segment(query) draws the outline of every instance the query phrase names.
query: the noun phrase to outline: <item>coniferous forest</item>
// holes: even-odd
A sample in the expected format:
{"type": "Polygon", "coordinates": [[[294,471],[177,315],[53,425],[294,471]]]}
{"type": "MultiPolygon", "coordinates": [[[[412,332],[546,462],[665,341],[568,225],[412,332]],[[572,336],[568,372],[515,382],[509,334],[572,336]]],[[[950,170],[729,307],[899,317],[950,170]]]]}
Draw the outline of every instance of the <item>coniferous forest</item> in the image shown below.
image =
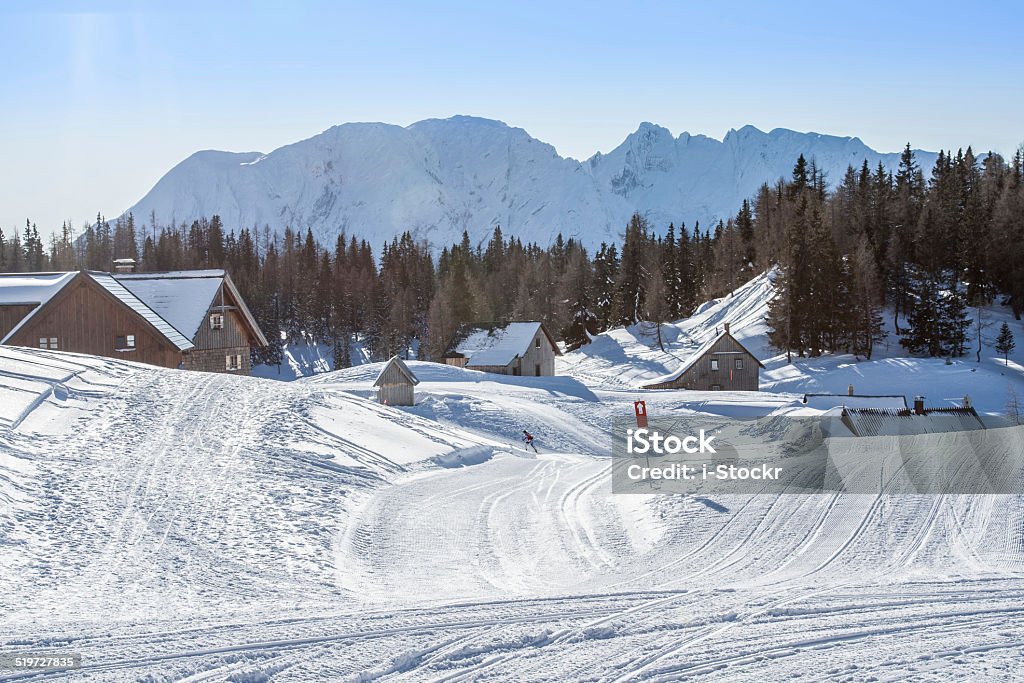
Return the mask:
{"type": "Polygon", "coordinates": [[[342,233],[333,244],[320,244],[310,232],[286,227],[280,234],[268,226],[227,229],[217,215],[180,225],[159,225],[153,216],[144,224],[130,214],[111,222],[99,215],[77,233],[68,222],[45,243],[34,223],[0,233],[0,271],[110,270],[114,258],[135,258],[140,271],[221,268],[228,269],[273,346],[255,352],[254,362],[280,363],[283,342],[303,340],[333,345],[336,368],[348,365],[351,345],[356,339],[378,359],[397,353],[432,360],[442,355],[462,324],[475,321],[540,320],[571,349],[587,343],[589,336],[616,326],[644,322],[659,345],[661,323],[687,317],[701,301],[725,295],[760,272],[774,267],[777,296],[769,305],[770,339],[778,349],[803,357],[838,350],[870,358],[874,344],[882,339],[884,319],[910,354],[958,357],[978,348],[981,307],[996,301],[1010,305],[1018,319],[1024,308],[1024,152],[1019,150],[1010,162],[992,153],[979,160],[971,150],[942,153],[926,178],[908,145],[894,174],[881,166],[849,168],[842,179],[827,179],[811,160],[797,158],[791,177],[764,186],[729,219],[712,226],[652,225],[638,213],[625,225],[621,242],[589,251],[576,239],[557,236],[551,245],[526,244],[496,227],[487,241],[475,245],[465,232],[461,241],[437,250],[406,232],[375,250],[367,241],[342,233]]]}

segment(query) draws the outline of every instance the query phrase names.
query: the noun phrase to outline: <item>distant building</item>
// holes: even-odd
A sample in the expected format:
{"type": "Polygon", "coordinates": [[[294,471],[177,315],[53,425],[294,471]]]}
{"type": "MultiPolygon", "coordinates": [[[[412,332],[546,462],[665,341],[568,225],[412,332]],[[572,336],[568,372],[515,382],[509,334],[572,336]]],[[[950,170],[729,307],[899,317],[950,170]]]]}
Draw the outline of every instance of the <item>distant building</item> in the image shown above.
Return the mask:
{"type": "Polygon", "coordinates": [[[555,342],[541,322],[512,322],[501,324],[464,326],[442,360],[447,364],[490,373],[519,376],[551,376],[555,374],[554,358],[561,354],[555,342]]]}
{"type": "Polygon", "coordinates": [[[913,409],[893,409],[843,408],[841,415],[841,422],[855,437],[915,435],[967,431],[985,429],[985,425],[974,408],[970,404],[969,398],[965,397],[965,406],[955,407],[925,408],[923,397],[915,397],[913,409]]]}
{"type": "Polygon", "coordinates": [[[728,322],[722,332],[706,342],[690,356],[686,362],[674,373],[643,386],[644,389],[680,389],[706,391],[759,391],[759,372],[764,366],[756,357],[731,335],[728,322]]]}
{"type": "Polygon", "coordinates": [[[223,271],[186,271],[175,274],[136,274],[83,271],[76,272],[0,274],[0,343],[113,357],[161,366],[249,374],[249,346],[267,343],[230,279],[223,271]]]}
{"type": "Polygon", "coordinates": [[[393,356],[381,371],[375,381],[373,386],[377,387],[377,401],[383,405],[411,406],[415,404],[414,387],[420,382],[408,367],[398,356],[393,356]]]}

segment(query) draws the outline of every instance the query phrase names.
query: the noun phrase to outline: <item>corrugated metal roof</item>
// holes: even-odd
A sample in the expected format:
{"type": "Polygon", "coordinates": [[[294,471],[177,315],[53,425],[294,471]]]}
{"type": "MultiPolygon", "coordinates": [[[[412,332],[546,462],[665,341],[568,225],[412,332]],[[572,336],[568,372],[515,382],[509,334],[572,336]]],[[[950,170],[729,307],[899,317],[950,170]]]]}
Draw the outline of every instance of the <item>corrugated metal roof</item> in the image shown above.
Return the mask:
{"type": "Polygon", "coordinates": [[[186,351],[194,348],[193,343],[167,321],[155,312],[140,299],[119,282],[117,278],[108,273],[88,272],[90,278],[109,293],[133,310],[161,333],[164,337],[181,351],[186,351]]]}
{"type": "Polygon", "coordinates": [[[845,408],[842,412],[842,422],[856,436],[898,436],[980,430],[985,428],[976,411],[971,407],[926,409],[922,416],[910,410],[845,408]]]}

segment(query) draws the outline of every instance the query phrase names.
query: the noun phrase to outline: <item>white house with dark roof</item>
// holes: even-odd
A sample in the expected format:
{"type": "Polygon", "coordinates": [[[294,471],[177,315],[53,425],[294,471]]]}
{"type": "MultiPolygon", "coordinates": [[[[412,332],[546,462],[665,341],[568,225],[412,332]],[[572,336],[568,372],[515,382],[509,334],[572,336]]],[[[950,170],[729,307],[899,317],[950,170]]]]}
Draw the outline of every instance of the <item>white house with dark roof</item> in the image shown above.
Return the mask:
{"type": "Polygon", "coordinates": [[[542,323],[531,321],[473,325],[464,327],[460,332],[443,359],[446,364],[491,373],[520,376],[551,376],[555,374],[554,358],[561,354],[555,342],[542,323]]]}

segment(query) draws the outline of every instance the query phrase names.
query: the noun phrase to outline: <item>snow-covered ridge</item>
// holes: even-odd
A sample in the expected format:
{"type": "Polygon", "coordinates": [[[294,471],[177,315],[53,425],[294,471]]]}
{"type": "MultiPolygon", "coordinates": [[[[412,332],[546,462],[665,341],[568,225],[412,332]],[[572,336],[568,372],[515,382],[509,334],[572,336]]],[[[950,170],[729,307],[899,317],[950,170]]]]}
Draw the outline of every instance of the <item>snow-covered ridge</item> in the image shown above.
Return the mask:
{"type": "MultiPolygon", "coordinates": [[[[420,121],[406,127],[377,123],[348,123],[268,153],[197,152],[173,168],[131,209],[138,218],[154,213],[163,223],[219,214],[228,227],[310,228],[329,243],[340,230],[361,235],[376,244],[406,229],[438,246],[457,241],[467,229],[475,242],[485,239],[496,225],[526,241],[548,244],[558,232],[579,238],[589,245],[616,239],[633,211],[645,213],[659,226],[685,221],[689,227],[699,220],[703,226],[735,214],[742,200],[751,196],[761,184],[789,175],[799,153],[814,159],[835,183],[849,165],[897,166],[899,153],[877,153],[858,139],[776,129],[766,134],[750,125],[730,132],[721,140],[685,132],[678,136],[655,124],[645,122],[616,148],[582,162],[559,156],[555,148],[499,121],[464,116],[420,121]]],[[[935,155],[921,151],[919,161],[927,170],[935,155]]]]}

